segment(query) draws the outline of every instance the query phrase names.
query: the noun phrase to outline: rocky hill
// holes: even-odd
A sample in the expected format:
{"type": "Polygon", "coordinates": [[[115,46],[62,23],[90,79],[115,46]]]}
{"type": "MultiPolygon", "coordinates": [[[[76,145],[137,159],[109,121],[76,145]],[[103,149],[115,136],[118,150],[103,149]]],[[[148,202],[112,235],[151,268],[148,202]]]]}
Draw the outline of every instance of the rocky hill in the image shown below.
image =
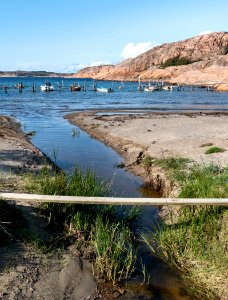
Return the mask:
{"type": "Polygon", "coordinates": [[[84,68],[72,76],[79,78],[91,78],[99,80],[138,80],[139,75],[142,80],[163,80],[171,83],[186,84],[205,84],[228,83],[228,32],[218,32],[204,35],[201,35],[181,41],[172,43],[167,43],[153,48],[135,58],[126,60],[116,65],[108,65],[84,68]]]}

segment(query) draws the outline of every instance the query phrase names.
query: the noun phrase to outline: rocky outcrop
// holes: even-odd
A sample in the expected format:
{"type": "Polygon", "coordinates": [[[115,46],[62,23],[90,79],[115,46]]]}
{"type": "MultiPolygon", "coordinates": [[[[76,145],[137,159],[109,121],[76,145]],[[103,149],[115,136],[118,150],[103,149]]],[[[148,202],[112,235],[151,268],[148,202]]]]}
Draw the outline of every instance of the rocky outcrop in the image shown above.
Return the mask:
{"type": "Polygon", "coordinates": [[[86,68],[76,73],[73,77],[82,78],[88,77],[98,80],[137,80],[140,75],[142,80],[164,80],[172,83],[187,84],[203,84],[228,83],[228,32],[218,32],[194,37],[183,41],[165,44],[155,47],[133,59],[126,60],[114,66],[112,65],[86,68]],[[185,59],[189,64],[177,66],[172,66],[163,68],[163,64],[169,60],[174,58],[185,59]]]}
{"type": "Polygon", "coordinates": [[[220,91],[228,91],[228,84],[220,84],[215,86],[215,90],[220,91]]]}

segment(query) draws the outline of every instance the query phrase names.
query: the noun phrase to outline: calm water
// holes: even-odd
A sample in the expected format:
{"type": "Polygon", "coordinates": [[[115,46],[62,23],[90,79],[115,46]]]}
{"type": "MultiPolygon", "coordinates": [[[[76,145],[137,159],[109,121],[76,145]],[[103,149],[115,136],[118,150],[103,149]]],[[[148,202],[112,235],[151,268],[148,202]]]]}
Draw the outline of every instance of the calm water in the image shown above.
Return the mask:
{"type": "MultiPolygon", "coordinates": [[[[21,123],[24,131],[36,131],[36,135],[32,139],[33,144],[39,148],[62,168],[69,171],[76,165],[80,166],[83,170],[90,169],[97,172],[105,180],[109,179],[113,181],[113,189],[116,195],[134,197],[142,196],[140,190],[142,180],[115,166],[122,162],[122,158],[110,148],[93,139],[89,135],[77,128],[76,134],[72,134],[75,127],[62,118],[65,114],[83,110],[122,109],[136,113],[142,113],[146,111],[178,111],[182,110],[193,111],[228,111],[228,93],[209,92],[201,88],[190,91],[189,87],[179,93],[174,87],[173,92],[162,92],[146,93],[137,91],[137,83],[124,83],[124,89],[118,90],[120,83],[97,82],[97,86],[114,88],[114,93],[107,94],[92,91],[92,80],[86,80],[87,92],[70,92],[70,83],[77,83],[84,84],[84,80],[55,78],[49,79],[56,90],[49,93],[39,91],[39,86],[44,83],[45,78],[0,78],[0,113],[14,117],[21,123]],[[13,86],[22,81],[25,87],[21,93],[13,86]],[[32,82],[36,82],[37,91],[32,93],[32,82]],[[63,82],[64,88],[58,90],[58,85],[63,82]],[[6,84],[9,88],[6,93],[3,88],[6,84]]],[[[146,296],[145,291],[134,291],[139,284],[132,288],[134,295],[129,294],[130,299],[187,299],[181,292],[179,283],[175,275],[163,264],[146,254],[145,260],[150,267],[153,278],[153,284],[158,290],[158,296],[146,296]]],[[[144,211],[142,223],[147,225],[155,219],[156,209],[147,207],[144,211]]]]}
{"type": "Polygon", "coordinates": [[[113,188],[116,195],[136,197],[141,195],[139,190],[142,183],[141,179],[131,175],[124,170],[116,167],[123,160],[112,149],[91,138],[84,132],[77,128],[76,135],[72,134],[75,127],[62,118],[65,114],[77,111],[96,109],[96,110],[109,109],[123,109],[128,111],[141,113],[145,111],[174,111],[187,110],[192,111],[196,110],[205,111],[221,110],[228,111],[228,93],[209,92],[205,89],[200,88],[190,91],[189,87],[179,93],[174,87],[173,92],[162,92],[146,93],[137,91],[137,83],[124,83],[124,88],[119,90],[120,83],[116,82],[97,82],[97,87],[113,87],[114,93],[109,94],[92,91],[93,80],[86,80],[86,92],[70,92],[70,84],[75,83],[85,84],[85,80],[54,78],[50,78],[51,84],[55,87],[55,91],[49,93],[41,92],[39,87],[45,82],[46,78],[0,78],[0,104],[1,114],[11,115],[21,122],[24,131],[36,131],[36,135],[32,139],[33,144],[39,148],[52,159],[56,160],[57,164],[66,170],[71,170],[75,164],[85,169],[90,169],[96,172],[105,179],[111,179],[113,182],[113,188]],[[21,94],[14,86],[21,81],[25,86],[21,94]],[[32,85],[34,81],[38,90],[32,94],[32,85]],[[9,86],[6,93],[4,89],[4,86],[9,86]],[[64,84],[62,89],[58,88],[60,84],[64,84]]]}

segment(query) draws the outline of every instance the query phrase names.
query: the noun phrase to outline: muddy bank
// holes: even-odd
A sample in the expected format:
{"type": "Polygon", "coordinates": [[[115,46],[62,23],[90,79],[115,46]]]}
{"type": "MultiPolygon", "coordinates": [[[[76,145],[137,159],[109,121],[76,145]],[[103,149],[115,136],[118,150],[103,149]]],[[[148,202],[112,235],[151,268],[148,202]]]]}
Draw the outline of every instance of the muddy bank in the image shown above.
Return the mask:
{"type": "MultiPolygon", "coordinates": [[[[14,243],[3,246],[0,242],[0,299],[6,300],[13,299],[85,299],[95,292],[97,286],[92,271],[91,264],[78,256],[76,248],[72,246],[66,250],[45,255],[36,247],[16,239],[14,243]]],[[[1,116],[0,119],[0,186],[1,191],[11,192],[16,191],[23,192],[23,184],[22,175],[28,172],[37,173],[41,170],[43,166],[48,164],[47,160],[40,151],[31,144],[28,137],[21,129],[19,124],[9,117],[1,116]]],[[[56,233],[48,229],[48,224],[47,220],[38,214],[36,208],[36,203],[29,203],[17,202],[16,205],[20,210],[24,218],[27,223],[26,228],[31,235],[42,241],[50,240],[56,233]]],[[[10,220],[8,221],[19,222],[19,220],[10,220]]]]}
{"type": "Polygon", "coordinates": [[[173,157],[188,157],[199,163],[215,163],[224,166],[228,163],[228,127],[228,115],[224,113],[211,113],[207,114],[197,113],[182,113],[178,114],[172,113],[147,113],[137,115],[119,111],[106,112],[108,111],[92,112],[83,112],[67,115],[66,118],[72,123],[78,126],[83,130],[87,131],[91,136],[103,142],[114,149],[125,158],[125,165],[131,172],[142,177],[145,181],[157,190],[161,192],[163,196],[176,195],[177,191],[177,187],[168,181],[163,171],[158,167],[154,167],[149,173],[142,165],[142,157],[149,156],[158,158],[173,157]],[[224,152],[211,154],[205,154],[205,151],[211,146],[204,146],[207,145],[216,146],[224,149],[224,152]]]}

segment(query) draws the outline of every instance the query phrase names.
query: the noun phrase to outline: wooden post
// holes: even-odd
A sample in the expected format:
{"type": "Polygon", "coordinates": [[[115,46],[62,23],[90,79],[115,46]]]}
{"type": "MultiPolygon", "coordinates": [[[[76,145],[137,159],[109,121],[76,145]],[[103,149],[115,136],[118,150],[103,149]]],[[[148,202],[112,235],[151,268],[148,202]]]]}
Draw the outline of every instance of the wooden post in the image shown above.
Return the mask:
{"type": "Polygon", "coordinates": [[[36,93],[36,86],[35,82],[33,82],[32,89],[33,94],[35,91],[36,93]]]}
{"type": "Polygon", "coordinates": [[[86,81],[85,79],[83,87],[83,91],[86,91],[86,81]]]}
{"type": "Polygon", "coordinates": [[[22,82],[20,82],[18,87],[19,89],[19,93],[22,93],[22,82]]]}

